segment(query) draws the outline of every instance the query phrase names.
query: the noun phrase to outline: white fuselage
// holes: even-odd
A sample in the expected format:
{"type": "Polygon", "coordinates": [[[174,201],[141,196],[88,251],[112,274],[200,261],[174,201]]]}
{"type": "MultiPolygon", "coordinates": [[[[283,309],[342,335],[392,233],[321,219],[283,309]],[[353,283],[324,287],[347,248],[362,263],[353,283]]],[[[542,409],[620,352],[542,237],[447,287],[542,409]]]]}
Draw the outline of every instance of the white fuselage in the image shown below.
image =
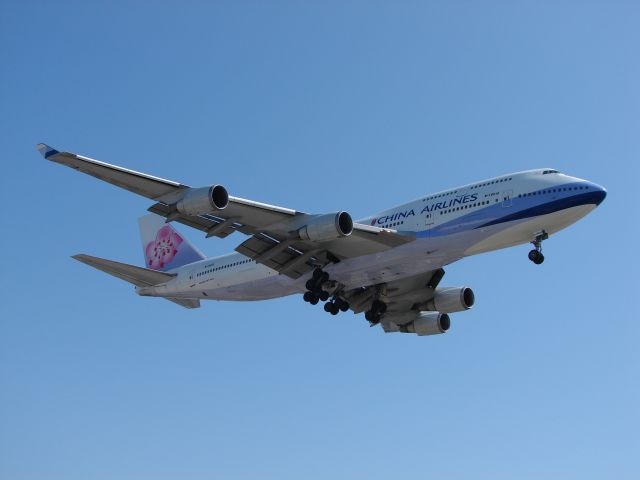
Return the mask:
{"type": "MultiPolygon", "coordinates": [[[[324,269],[335,280],[343,284],[347,289],[392,281],[436,269],[467,256],[530,242],[541,232],[552,234],[572,224],[587,214],[603,200],[606,193],[602,186],[548,169],[539,169],[502,176],[430,195],[359,220],[358,223],[385,228],[416,236],[416,240],[383,253],[362,256],[327,265],[324,269]]],[[[170,272],[178,275],[165,284],[135,289],[142,295],[225,300],[261,300],[305,292],[305,283],[309,275],[294,280],[252,260],[238,253],[231,254],[210,258],[181,267],[170,272]]]]}

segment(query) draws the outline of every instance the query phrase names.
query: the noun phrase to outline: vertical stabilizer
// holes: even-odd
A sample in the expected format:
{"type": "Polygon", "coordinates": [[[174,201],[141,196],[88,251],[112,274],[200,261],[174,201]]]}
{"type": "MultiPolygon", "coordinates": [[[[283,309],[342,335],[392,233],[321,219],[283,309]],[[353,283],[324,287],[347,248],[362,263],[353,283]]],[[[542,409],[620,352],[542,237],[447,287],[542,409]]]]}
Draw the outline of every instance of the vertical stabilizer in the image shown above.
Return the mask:
{"type": "Polygon", "coordinates": [[[140,232],[146,267],[154,270],[165,271],[169,270],[207,258],[185,238],[180,234],[169,224],[165,223],[164,218],[154,214],[150,214],[140,218],[139,221],[140,232]]]}

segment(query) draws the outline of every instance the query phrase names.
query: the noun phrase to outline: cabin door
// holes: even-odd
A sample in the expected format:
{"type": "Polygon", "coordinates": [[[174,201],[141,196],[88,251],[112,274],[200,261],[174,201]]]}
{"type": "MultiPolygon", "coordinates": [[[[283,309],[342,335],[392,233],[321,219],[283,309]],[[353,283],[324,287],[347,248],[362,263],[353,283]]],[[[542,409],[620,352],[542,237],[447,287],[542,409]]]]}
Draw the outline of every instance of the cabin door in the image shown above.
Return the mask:
{"type": "Polygon", "coordinates": [[[434,223],[434,221],[433,212],[429,212],[431,213],[426,213],[425,218],[425,230],[426,230],[428,234],[433,227],[434,223]]]}
{"type": "Polygon", "coordinates": [[[512,205],[512,200],[513,190],[507,190],[502,193],[502,201],[503,207],[511,207],[512,205]]]}

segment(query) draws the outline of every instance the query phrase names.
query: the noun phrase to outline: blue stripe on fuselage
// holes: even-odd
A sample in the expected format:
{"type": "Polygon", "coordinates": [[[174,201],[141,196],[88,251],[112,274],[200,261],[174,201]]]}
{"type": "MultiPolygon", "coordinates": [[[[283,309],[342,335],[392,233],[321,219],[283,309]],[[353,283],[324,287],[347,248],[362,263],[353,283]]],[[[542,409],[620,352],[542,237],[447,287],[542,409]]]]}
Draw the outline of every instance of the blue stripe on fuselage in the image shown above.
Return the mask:
{"type": "Polygon", "coordinates": [[[588,205],[590,204],[599,205],[607,194],[603,191],[591,191],[544,203],[512,213],[480,225],[474,228],[481,228],[502,223],[528,218],[550,214],[562,210],[582,205],[588,205]]]}
{"type": "Polygon", "coordinates": [[[519,196],[511,197],[511,206],[504,206],[504,200],[485,207],[477,209],[436,226],[427,231],[416,232],[416,237],[438,237],[512,221],[544,215],[580,205],[594,204],[598,205],[606,197],[606,192],[593,184],[587,182],[573,183],[550,186],[519,196]],[[577,187],[587,187],[588,191],[580,190],[581,194],[576,192],[577,187]],[[550,196],[556,197],[550,201],[541,201],[544,197],[548,198],[550,196]],[[555,192],[545,193],[551,190],[556,190],[555,192]]]}

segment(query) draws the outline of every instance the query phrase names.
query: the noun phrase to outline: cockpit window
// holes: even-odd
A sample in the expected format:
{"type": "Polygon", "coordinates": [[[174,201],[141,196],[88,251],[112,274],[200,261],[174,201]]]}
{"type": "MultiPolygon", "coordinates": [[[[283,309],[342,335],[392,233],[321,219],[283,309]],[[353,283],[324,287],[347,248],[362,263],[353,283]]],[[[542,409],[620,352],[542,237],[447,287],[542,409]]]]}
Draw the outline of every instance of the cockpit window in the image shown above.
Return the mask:
{"type": "Polygon", "coordinates": [[[555,170],[546,170],[542,172],[544,173],[543,174],[560,173],[559,171],[555,170]]]}

